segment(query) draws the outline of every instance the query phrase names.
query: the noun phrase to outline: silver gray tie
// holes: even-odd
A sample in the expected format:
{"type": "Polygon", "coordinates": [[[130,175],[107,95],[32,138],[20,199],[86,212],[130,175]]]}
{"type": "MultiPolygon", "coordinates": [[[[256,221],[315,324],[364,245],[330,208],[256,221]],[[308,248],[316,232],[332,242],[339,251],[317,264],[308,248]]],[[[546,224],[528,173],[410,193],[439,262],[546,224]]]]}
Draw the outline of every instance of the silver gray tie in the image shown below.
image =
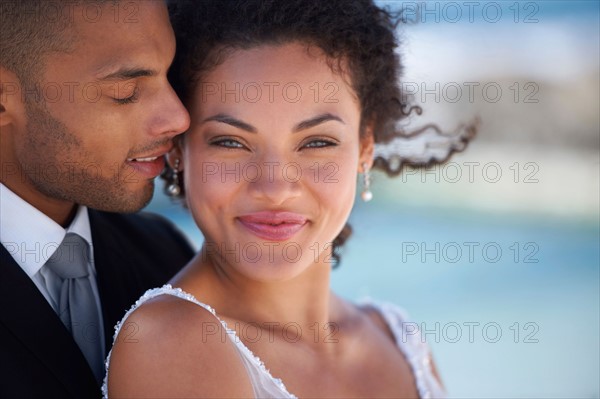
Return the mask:
{"type": "Polygon", "coordinates": [[[59,315],[62,321],[72,335],[84,355],[99,383],[104,376],[104,357],[102,351],[102,344],[100,340],[100,318],[88,271],[89,248],[87,242],[77,234],[68,233],[56,251],[45,264],[62,279],[59,300],[59,315]]]}

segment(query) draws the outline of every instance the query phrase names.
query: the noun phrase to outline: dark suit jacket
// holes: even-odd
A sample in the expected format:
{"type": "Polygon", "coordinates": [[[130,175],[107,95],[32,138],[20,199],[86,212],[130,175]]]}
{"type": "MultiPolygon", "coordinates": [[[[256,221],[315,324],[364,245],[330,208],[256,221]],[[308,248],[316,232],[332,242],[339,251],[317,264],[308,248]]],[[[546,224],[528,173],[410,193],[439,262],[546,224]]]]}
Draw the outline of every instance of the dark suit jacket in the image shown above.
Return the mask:
{"type": "MultiPolygon", "coordinates": [[[[23,271],[4,247],[0,245],[0,398],[99,398],[101,394],[92,372],[77,345],[52,308],[31,280],[23,271]]],[[[169,223],[158,215],[144,214],[122,215],[89,210],[98,287],[103,313],[107,352],[111,348],[115,325],[129,308],[147,289],[163,285],[185,264],[192,258],[193,251],[186,239],[169,223]]]]}

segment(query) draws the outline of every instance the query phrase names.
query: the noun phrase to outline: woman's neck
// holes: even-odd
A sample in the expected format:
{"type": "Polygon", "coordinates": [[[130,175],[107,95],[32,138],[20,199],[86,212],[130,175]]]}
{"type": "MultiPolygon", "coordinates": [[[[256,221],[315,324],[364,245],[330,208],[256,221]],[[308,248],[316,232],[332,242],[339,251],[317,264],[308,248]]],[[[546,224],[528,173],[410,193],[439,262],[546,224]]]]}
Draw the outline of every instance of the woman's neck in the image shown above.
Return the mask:
{"type": "Polygon", "coordinates": [[[218,259],[205,257],[200,254],[172,280],[172,284],[192,293],[200,300],[215,308],[218,314],[245,323],[277,323],[281,326],[291,323],[296,323],[302,328],[317,325],[322,327],[333,320],[330,285],[331,266],[326,262],[313,263],[297,276],[283,281],[258,281],[250,279],[218,259]]]}

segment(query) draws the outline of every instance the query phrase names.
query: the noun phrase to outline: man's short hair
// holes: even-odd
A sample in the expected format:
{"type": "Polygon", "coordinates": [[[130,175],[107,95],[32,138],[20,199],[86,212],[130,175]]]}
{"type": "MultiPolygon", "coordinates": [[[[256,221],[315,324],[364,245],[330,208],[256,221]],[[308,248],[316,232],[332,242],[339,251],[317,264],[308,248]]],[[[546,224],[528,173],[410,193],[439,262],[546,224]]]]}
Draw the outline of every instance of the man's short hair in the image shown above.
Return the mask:
{"type": "Polygon", "coordinates": [[[45,55],[52,52],[68,52],[74,41],[72,28],[74,22],[76,9],[79,5],[92,3],[101,4],[110,1],[117,4],[118,0],[0,0],[0,65],[16,74],[23,85],[28,86],[38,82],[44,70],[45,55]]]}

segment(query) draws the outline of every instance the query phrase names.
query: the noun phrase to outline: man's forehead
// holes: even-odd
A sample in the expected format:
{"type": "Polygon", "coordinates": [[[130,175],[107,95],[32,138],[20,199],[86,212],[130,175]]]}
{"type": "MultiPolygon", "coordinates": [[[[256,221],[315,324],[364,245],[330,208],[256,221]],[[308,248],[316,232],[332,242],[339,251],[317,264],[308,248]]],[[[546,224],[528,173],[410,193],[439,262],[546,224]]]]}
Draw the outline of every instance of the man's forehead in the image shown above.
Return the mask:
{"type": "MultiPolygon", "coordinates": [[[[171,29],[165,4],[161,1],[149,0],[141,2],[137,15],[136,21],[116,21],[111,15],[98,17],[92,22],[83,17],[75,20],[74,29],[70,34],[72,41],[70,56],[75,57],[83,68],[92,74],[97,79],[120,79],[130,76],[150,76],[157,73],[156,62],[165,57],[172,59],[174,51],[174,37],[171,29]],[[150,69],[148,63],[155,64],[150,69]]],[[[102,4],[103,8],[111,7],[111,1],[106,4],[102,4]]]]}
{"type": "Polygon", "coordinates": [[[77,3],[73,12],[72,20],[77,31],[85,34],[100,35],[116,29],[119,33],[134,32],[138,32],[144,30],[152,30],[158,25],[163,27],[170,26],[167,8],[163,0],[131,0],[117,2],[109,1],[88,3],[84,2],[77,3]],[[94,4],[93,11],[89,11],[90,4],[94,4]]]}

